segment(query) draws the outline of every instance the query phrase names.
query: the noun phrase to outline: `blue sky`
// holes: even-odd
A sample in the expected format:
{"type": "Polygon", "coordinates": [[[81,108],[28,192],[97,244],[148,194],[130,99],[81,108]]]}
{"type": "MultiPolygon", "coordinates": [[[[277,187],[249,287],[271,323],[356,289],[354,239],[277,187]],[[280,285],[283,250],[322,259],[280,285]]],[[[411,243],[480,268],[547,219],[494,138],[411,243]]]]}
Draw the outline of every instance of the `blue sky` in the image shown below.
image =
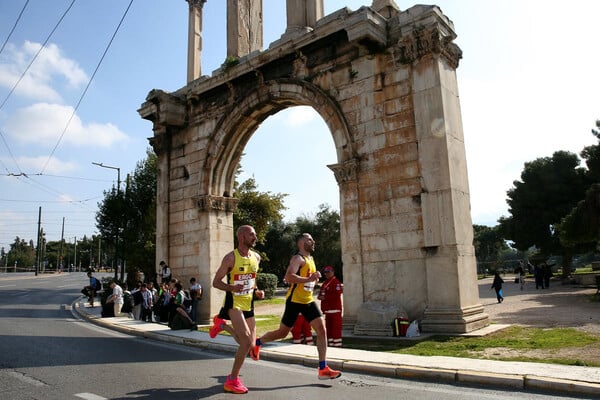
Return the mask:
{"type": "MultiPolygon", "coordinates": [[[[130,2],[126,0],[76,1],[18,85],[14,86],[73,0],[30,0],[0,55],[0,144],[0,247],[9,248],[16,235],[27,240],[36,238],[38,208],[42,206],[42,224],[49,240],[60,240],[63,217],[66,241],[95,233],[95,214],[104,192],[117,182],[117,171],[92,165],[92,161],[120,168],[122,181],[145,156],[152,124],[140,118],[136,111],[152,88],[173,91],[186,85],[187,29],[187,3],[183,0],[134,0],[90,85],[89,81],[130,2]]],[[[597,17],[600,13],[600,1],[471,0],[442,0],[435,2],[454,23],[463,57],[457,70],[470,184],[473,223],[494,225],[499,217],[507,214],[506,192],[518,178],[525,162],[563,149],[579,153],[583,146],[596,143],[590,131],[600,114],[597,99],[600,87],[597,17]]],[[[336,163],[333,141],[322,120],[311,108],[297,107],[277,114],[264,121],[245,149],[242,180],[254,175],[262,191],[288,193],[286,219],[291,220],[300,215],[313,215],[323,202],[337,209],[339,204],[336,181],[326,165],[336,163]]],[[[225,0],[209,0],[204,7],[202,73],[209,76],[225,60],[225,0]]],[[[265,48],[284,32],[286,19],[283,0],[264,0],[265,48]]],[[[0,0],[0,44],[5,42],[27,0],[0,0]]],[[[324,0],[327,14],[346,6],[354,11],[372,0],[324,0]]],[[[417,3],[395,1],[403,10],[417,3]]]]}

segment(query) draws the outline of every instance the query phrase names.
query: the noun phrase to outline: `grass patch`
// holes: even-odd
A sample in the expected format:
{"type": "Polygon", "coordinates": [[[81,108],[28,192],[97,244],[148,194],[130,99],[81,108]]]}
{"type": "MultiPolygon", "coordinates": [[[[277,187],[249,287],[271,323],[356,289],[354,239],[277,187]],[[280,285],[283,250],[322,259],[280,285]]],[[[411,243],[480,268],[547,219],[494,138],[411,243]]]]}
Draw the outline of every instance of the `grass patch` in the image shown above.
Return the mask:
{"type": "MultiPolygon", "coordinates": [[[[484,355],[485,350],[493,348],[499,348],[499,360],[526,361],[540,361],[539,358],[524,356],[513,356],[514,352],[534,350],[548,351],[567,348],[582,348],[589,345],[600,344],[600,338],[591,334],[579,331],[573,328],[544,329],[514,326],[483,337],[442,336],[433,336],[418,342],[402,340],[366,340],[362,338],[344,338],[344,347],[365,350],[424,356],[444,356],[468,358],[489,358],[484,355]],[[509,356],[503,357],[501,349],[512,350],[509,356]]],[[[578,359],[560,358],[551,359],[546,357],[543,362],[548,362],[572,365],[589,365],[600,366],[600,361],[596,363],[586,363],[578,359]]]]}
{"type": "Polygon", "coordinates": [[[263,305],[277,305],[284,304],[285,302],[285,298],[281,297],[274,297],[270,299],[255,300],[254,305],[255,303],[255,308],[260,306],[263,305]]]}

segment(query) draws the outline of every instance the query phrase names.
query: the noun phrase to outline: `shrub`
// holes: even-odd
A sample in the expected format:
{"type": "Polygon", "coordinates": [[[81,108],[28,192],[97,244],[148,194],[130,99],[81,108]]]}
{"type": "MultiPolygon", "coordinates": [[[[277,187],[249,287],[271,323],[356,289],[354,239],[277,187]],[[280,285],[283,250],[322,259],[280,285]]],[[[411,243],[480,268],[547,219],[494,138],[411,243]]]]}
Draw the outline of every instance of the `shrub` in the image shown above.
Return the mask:
{"type": "Polygon", "coordinates": [[[259,273],[257,276],[257,287],[265,292],[265,299],[272,299],[276,292],[278,279],[276,275],[268,273],[259,273]]]}

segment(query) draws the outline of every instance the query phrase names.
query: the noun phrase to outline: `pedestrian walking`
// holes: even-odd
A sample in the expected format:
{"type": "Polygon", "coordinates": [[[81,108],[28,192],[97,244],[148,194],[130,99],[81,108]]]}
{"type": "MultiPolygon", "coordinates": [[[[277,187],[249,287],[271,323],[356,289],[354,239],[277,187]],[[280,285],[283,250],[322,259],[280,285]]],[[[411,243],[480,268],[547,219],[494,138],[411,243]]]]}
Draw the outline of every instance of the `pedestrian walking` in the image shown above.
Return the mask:
{"type": "Polygon", "coordinates": [[[504,299],[503,294],[502,288],[502,284],[504,283],[503,279],[501,278],[498,272],[495,272],[494,279],[491,288],[495,290],[498,303],[502,303],[504,299]]]}

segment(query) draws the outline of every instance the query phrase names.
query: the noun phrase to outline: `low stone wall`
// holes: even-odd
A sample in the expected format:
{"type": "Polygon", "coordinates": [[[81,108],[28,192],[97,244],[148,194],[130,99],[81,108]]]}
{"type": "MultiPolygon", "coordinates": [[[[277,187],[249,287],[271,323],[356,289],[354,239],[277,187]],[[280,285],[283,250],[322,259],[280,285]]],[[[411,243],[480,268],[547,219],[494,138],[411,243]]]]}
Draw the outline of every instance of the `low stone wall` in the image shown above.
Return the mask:
{"type": "Polygon", "coordinates": [[[576,274],[572,275],[572,281],[580,285],[586,285],[595,286],[596,284],[596,276],[600,274],[596,273],[586,273],[584,274],[576,274]]]}

